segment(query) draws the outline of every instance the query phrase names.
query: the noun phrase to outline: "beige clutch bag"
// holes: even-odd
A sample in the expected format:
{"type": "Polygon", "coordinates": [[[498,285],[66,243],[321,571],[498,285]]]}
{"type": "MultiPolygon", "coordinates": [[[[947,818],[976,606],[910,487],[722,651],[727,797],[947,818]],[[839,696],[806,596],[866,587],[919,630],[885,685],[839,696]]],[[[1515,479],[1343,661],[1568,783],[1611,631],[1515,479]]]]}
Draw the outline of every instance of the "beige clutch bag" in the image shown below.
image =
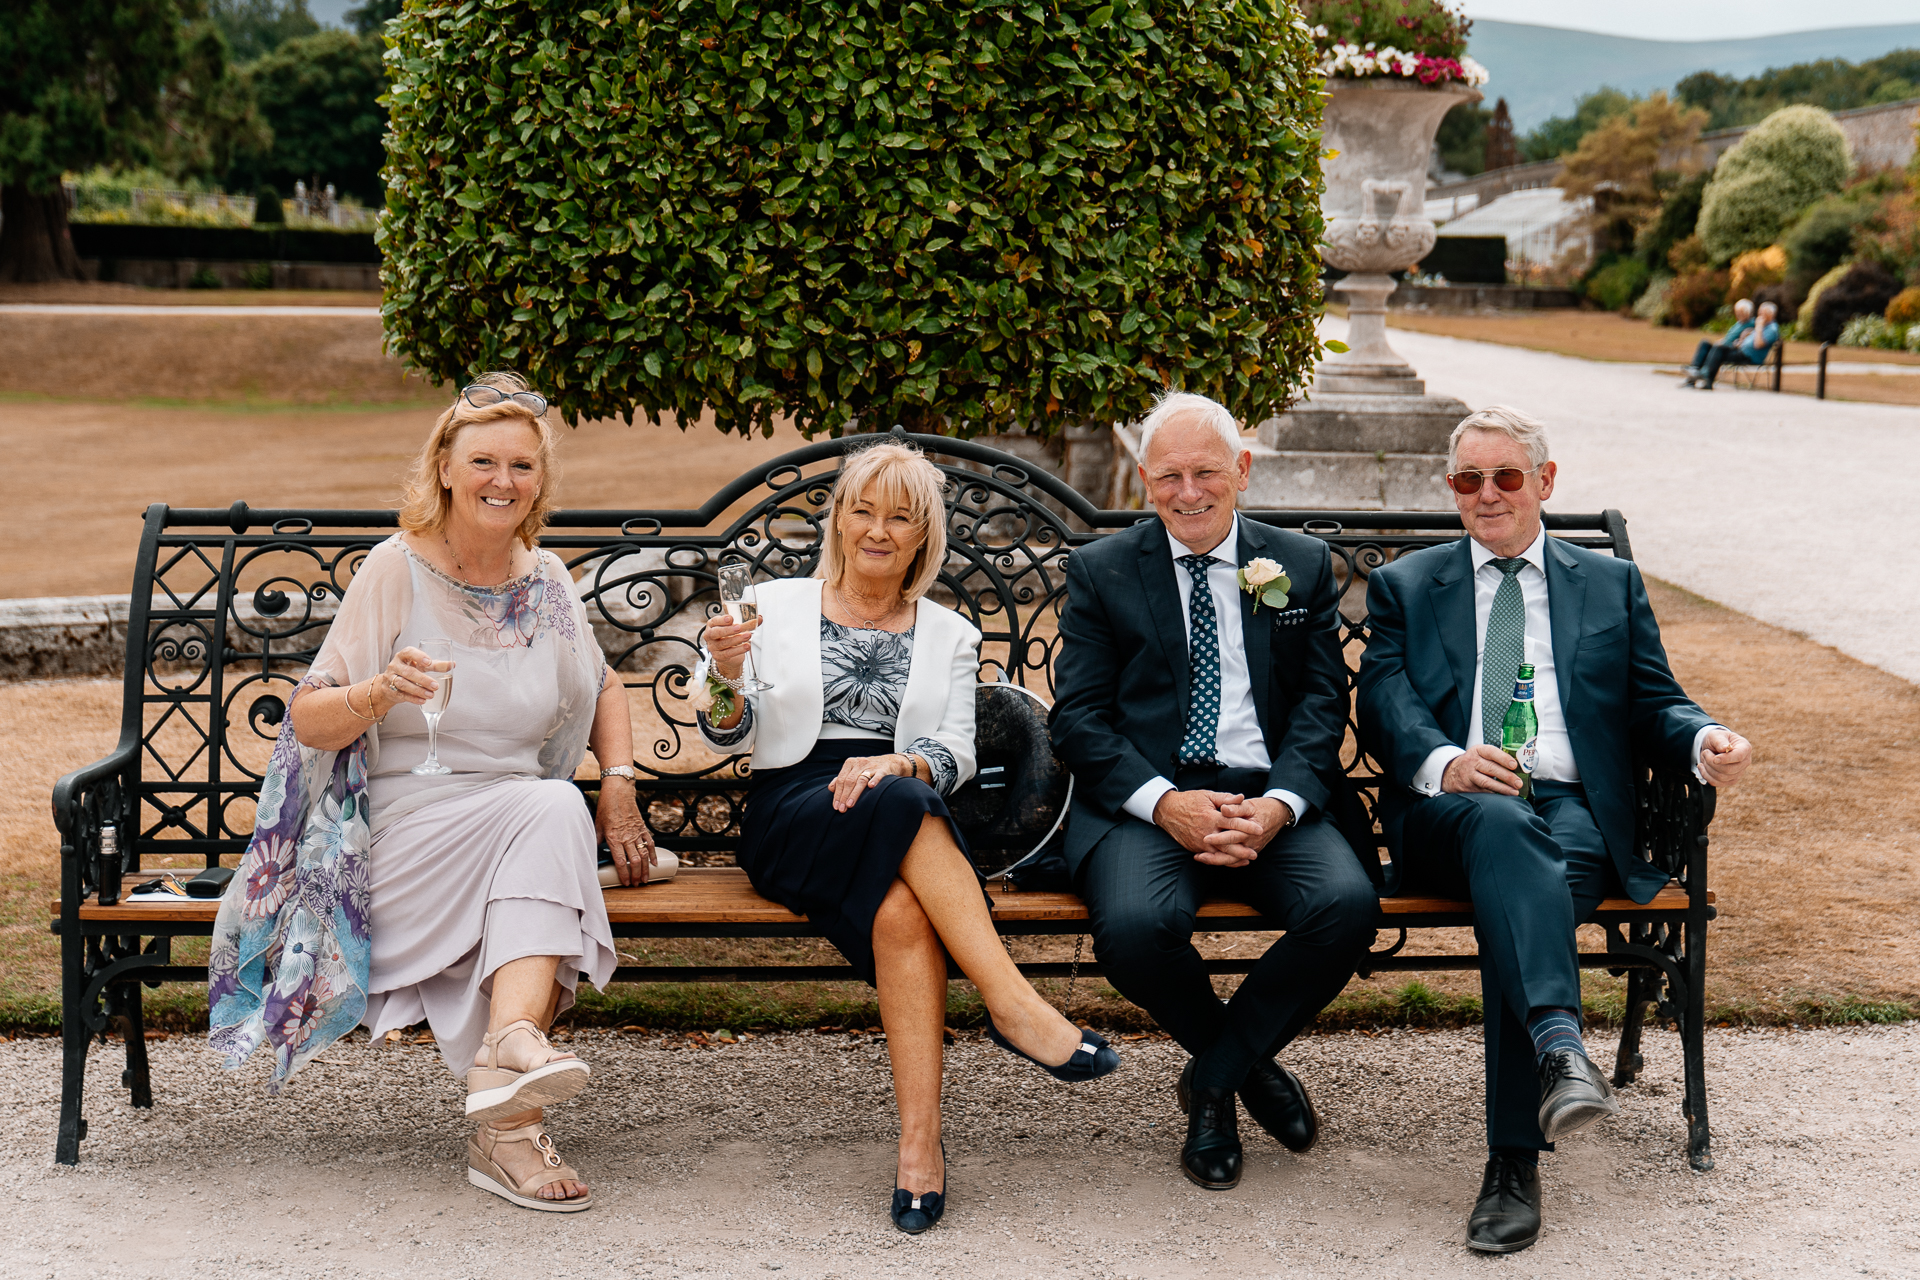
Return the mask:
{"type": "MultiPolygon", "coordinates": [[[[679,859],[672,851],[656,846],[654,860],[644,883],[649,884],[671,881],[675,878],[679,869],[679,859]]],[[[602,859],[598,867],[598,879],[601,887],[615,887],[620,884],[618,870],[611,861],[611,856],[602,844],[602,859]]]]}

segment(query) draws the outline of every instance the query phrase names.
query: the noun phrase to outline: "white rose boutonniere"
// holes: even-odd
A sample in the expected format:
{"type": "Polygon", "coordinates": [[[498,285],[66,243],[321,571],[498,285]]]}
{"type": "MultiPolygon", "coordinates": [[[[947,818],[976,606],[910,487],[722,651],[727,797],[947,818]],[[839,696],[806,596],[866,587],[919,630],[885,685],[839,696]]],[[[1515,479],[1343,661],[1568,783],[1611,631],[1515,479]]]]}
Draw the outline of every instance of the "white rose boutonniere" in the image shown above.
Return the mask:
{"type": "Polygon", "coordinates": [[[1254,597],[1254,613],[1263,604],[1275,609],[1284,608],[1288,602],[1291,581],[1280,564],[1268,558],[1254,558],[1237,571],[1237,579],[1241,589],[1254,597]]]}

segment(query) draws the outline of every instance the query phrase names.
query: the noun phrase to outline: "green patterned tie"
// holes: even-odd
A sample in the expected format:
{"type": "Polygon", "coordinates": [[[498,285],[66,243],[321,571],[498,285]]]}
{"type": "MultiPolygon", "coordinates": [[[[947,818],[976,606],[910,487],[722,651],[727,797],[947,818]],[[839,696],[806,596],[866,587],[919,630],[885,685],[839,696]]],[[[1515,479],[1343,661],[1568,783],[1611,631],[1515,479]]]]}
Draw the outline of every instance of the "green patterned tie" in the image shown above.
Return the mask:
{"type": "Polygon", "coordinates": [[[1501,727],[1525,652],[1525,607],[1522,592],[1517,582],[1517,572],[1528,563],[1524,558],[1494,558],[1489,562],[1504,574],[1491,606],[1483,649],[1482,672],[1482,736],[1485,743],[1498,747],[1501,743],[1501,727]]]}

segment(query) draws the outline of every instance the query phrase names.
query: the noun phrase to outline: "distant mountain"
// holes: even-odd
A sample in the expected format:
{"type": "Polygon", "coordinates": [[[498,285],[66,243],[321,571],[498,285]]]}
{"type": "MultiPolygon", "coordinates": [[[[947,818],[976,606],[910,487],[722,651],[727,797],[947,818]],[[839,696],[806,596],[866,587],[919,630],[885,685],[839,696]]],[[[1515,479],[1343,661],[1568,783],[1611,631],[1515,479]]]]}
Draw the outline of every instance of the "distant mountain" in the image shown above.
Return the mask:
{"type": "MultiPolygon", "coordinates": [[[[1502,96],[1507,100],[1517,133],[1526,132],[1550,116],[1571,114],[1578,97],[1606,84],[1634,94],[1671,88],[1682,77],[1702,69],[1742,78],[1772,68],[1832,57],[1860,63],[1900,48],[1920,48],[1920,23],[1840,28],[1739,39],[1679,42],[1644,40],[1487,19],[1474,20],[1468,52],[1491,72],[1484,90],[1487,106],[1502,96]]],[[[1727,8],[1730,18],[1737,18],[1737,4],[1727,8]]]]}

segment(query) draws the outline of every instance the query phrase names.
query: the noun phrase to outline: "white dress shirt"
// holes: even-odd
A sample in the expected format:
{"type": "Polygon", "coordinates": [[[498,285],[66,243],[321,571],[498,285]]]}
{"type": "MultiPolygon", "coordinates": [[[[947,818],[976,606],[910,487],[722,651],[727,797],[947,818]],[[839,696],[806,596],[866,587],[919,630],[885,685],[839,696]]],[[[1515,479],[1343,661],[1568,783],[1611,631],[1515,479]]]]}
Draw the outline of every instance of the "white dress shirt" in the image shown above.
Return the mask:
{"type": "MultiPolygon", "coordinates": [[[[1525,661],[1535,666],[1534,703],[1538,726],[1538,760],[1533,776],[1540,781],[1578,783],[1580,778],[1559,696],[1553,649],[1545,559],[1546,534],[1543,528],[1520,558],[1527,562],[1516,575],[1525,608],[1525,661]]],[[[1484,644],[1494,600],[1504,575],[1493,563],[1497,555],[1476,541],[1468,540],[1473,572],[1476,641],[1475,678],[1467,742],[1483,743],[1482,714],[1484,682],[1484,644]]],[[[1440,794],[1442,776],[1453,760],[1466,753],[1464,747],[1448,744],[1435,749],[1414,776],[1411,789],[1428,796],[1440,794]]],[[[1693,750],[1695,774],[1705,734],[1718,725],[1709,725],[1696,735],[1693,750]]]]}
{"type": "MultiPolygon", "coordinates": [[[[1215,758],[1221,766],[1267,770],[1272,764],[1255,708],[1246,651],[1235,556],[1238,548],[1239,520],[1237,513],[1225,538],[1212,550],[1207,582],[1213,598],[1220,660],[1221,696],[1215,739],[1215,758]]],[[[1158,775],[1141,786],[1123,805],[1124,812],[1151,824],[1158,799],[1176,786],[1158,775]]],[[[1190,603],[1192,576],[1179,560],[1193,552],[1168,534],[1181,609],[1191,654],[1192,626],[1190,603]]],[[[1309,807],[1298,794],[1276,787],[1263,794],[1288,806],[1297,822],[1309,807]]]]}

